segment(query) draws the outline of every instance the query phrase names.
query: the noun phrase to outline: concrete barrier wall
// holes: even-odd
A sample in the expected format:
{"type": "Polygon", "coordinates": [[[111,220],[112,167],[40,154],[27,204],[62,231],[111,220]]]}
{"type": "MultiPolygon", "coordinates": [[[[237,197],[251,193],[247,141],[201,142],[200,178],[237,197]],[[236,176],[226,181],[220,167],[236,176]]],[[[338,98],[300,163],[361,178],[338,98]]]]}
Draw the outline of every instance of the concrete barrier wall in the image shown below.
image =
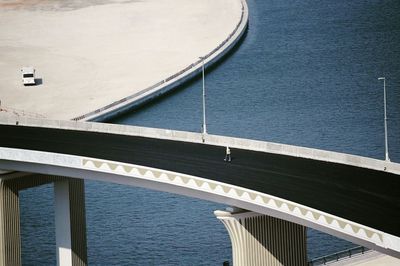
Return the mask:
{"type": "MultiPolygon", "coordinates": [[[[71,120],[98,121],[104,121],[110,119],[130,110],[134,109],[169,92],[186,82],[192,79],[202,71],[202,61],[200,58],[199,60],[191,64],[174,74],[139,92],[109,104],[108,105],[83,115],[74,118],[71,120]]],[[[241,39],[247,28],[249,15],[246,0],[239,0],[242,5],[242,10],[240,19],[234,30],[228,35],[228,37],[215,48],[207,54],[203,56],[205,68],[214,64],[226,55],[241,39]]]]}
{"type": "Polygon", "coordinates": [[[381,160],[342,153],[282,144],[269,142],[222,136],[181,131],[142,127],[91,122],[52,120],[23,117],[16,117],[0,114],[0,123],[3,124],[25,126],[44,127],[71,130],[88,131],[136,136],[159,139],[163,139],[195,143],[202,143],[207,145],[224,146],[228,146],[232,148],[236,148],[290,156],[341,164],[370,169],[389,172],[395,174],[400,174],[400,164],[381,160]]]}

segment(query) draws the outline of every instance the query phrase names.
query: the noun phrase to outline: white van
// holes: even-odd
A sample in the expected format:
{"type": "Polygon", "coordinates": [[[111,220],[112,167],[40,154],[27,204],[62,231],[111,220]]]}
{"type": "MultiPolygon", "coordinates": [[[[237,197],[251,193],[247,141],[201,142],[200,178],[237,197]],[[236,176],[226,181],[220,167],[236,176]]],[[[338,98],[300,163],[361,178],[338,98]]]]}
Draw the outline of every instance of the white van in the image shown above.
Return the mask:
{"type": "Polygon", "coordinates": [[[21,69],[22,75],[22,80],[24,85],[35,85],[35,69],[32,67],[24,67],[21,69]]]}

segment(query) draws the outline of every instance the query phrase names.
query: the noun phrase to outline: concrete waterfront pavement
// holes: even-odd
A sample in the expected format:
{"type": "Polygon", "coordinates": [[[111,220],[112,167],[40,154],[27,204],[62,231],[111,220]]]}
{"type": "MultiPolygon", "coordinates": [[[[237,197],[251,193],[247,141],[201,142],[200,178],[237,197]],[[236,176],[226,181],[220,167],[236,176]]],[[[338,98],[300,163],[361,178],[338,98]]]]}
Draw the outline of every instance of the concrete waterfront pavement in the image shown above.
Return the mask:
{"type": "Polygon", "coordinates": [[[23,111],[27,114],[35,114],[49,118],[70,119],[102,107],[127,96],[138,92],[176,73],[211,51],[229,36],[241,19],[241,0],[197,0],[193,1],[177,0],[120,1],[116,0],[89,1],[10,1],[0,0],[0,98],[3,110],[23,111]],[[30,65],[36,68],[39,85],[25,88],[21,82],[20,67],[30,65]]]}
{"type": "Polygon", "coordinates": [[[345,258],[336,262],[336,261],[329,263],[327,263],[327,265],[338,266],[377,266],[375,265],[384,266],[396,266],[400,265],[400,260],[394,257],[392,257],[372,250],[368,252],[367,253],[355,255],[350,258],[345,258]]]}
{"type": "Polygon", "coordinates": [[[399,259],[386,255],[377,253],[379,254],[376,257],[372,258],[366,258],[363,260],[352,262],[347,263],[349,264],[345,264],[343,265],[352,266],[374,266],[378,265],[383,266],[396,266],[400,265],[400,261],[399,259]]]}

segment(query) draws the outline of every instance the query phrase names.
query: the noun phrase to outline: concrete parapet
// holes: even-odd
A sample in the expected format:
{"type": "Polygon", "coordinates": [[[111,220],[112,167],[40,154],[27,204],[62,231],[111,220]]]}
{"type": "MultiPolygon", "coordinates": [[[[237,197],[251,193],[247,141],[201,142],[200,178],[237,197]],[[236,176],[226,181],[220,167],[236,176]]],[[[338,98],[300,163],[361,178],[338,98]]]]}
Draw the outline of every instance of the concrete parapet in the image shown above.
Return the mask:
{"type": "Polygon", "coordinates": [[[392,173],[400,175],[400,164],[388,161],[347,154],[297,146],[261,141],[230,137],[173,130],[110,124],[102,123],[73,121],[53,120],[23,117],[17,117],[0,114],[0,124],[54,128],[68,130],[90,131],[104,133],[119,134],[177,141],[196,143],[202,143],[210,145],[223,146],[228,146],[232,148],[242,149],[296,157],[321,161],[348,165],[392,173]]]}

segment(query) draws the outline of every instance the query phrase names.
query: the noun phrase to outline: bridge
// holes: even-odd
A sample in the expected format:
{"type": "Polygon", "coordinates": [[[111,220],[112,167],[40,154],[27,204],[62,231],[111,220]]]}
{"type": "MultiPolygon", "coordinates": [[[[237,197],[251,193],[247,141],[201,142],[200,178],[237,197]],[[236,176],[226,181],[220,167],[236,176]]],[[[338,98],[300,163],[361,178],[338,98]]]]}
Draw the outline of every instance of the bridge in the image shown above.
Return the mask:
{"type": "Polygon", "coordinates": [[[264,265],[267,261],[287,265],[306,265],[305,227],[313,228],[395,257],[400,257],[400,200],[398,196],[400,165],[396,163],[351,155],[267,142],[187,132],[88,122],[66,121],[6,117],[0,124],[0,169],[8,171],[19,171],[24,173],[6,173],[1,176],[1,194],[0,223],[2,232],[0,242],[3,264],[20,264],[20,241],[15,223],[19,222],[18,191],[38,184],[55,182],[56,245],[59,265],[86,265],[86,252],[83,179],[88,179],[142,187],[184,195],[235,206],[231,211],[216,211],[215,215],[224,223],[232,240],[233,260],[236,265],[264,265]],[[224,162],[226,145],[232,150],[232,163],[224,162]]]}

